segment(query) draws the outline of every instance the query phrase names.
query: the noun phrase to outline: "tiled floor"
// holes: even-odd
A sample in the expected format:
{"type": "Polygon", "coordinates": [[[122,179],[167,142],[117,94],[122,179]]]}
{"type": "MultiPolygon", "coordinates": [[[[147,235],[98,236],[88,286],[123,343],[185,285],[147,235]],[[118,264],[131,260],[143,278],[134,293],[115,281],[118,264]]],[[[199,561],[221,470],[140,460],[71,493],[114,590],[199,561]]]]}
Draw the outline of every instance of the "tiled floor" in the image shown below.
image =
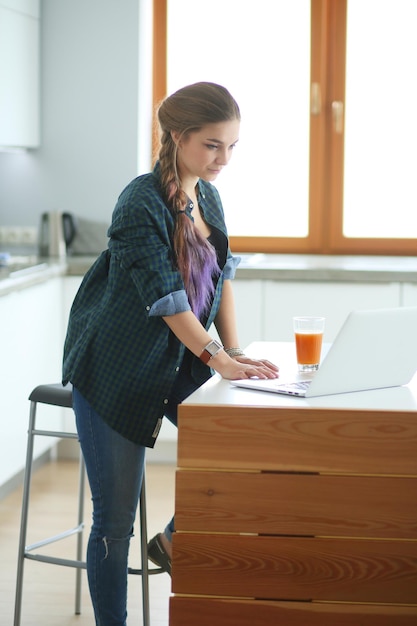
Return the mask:
{"type": "MultiPolygon", "coordinates": [[[[75,569],[25,560],[25,567],[21,626],[94,626],[94,620],[88,592],[85,570],[83,574],[82,615],[74,616],[74,599],[75,569]]],[[[50,462],[34,474],[31,501],[31,510],[27,543],[31,543],[75,525],[78,466],[74,461],[50,462]]],[[[18,489],[0,502],[0,550],[2,556],[0,570],[0,626],[9,626],[13,624],[17,553],[22,491],[18,489]]],[[[175,468],[171,465],[147,464],[147,490],[148,534],[149,538],[163,529],[174,509],[174,494],[175,468]]],[[[172,579],[166,574],[150,576],[151,626],[168,626],[168,605],[172,579]]],[[[129,581],[128,626],[142,625],[141,577],[131,575],[129,581]]],[[[48,547],[48,553],[75,558],[75,537],[48,547]]],[[[139,537],[134,537],[131,544],[131,566],[139,568],[139,537]]],[[[89,492],[86,497],[86,527],[88,532],[91,515],[89,492]]]]}

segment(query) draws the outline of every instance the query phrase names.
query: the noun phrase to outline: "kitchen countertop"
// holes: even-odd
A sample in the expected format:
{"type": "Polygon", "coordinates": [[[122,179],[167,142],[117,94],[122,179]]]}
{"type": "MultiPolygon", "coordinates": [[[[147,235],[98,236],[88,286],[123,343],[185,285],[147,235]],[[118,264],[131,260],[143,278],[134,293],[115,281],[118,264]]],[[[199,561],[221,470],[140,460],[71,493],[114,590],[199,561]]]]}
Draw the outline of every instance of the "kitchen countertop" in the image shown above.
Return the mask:
{"type": "Polygon", "coordinates": [[[23,263],[14,265],[10,268],[0,267],[0,297],[10,293],[22,290],[37,284],[42,283],[53,278],[66,275],[66,271],[67,267],[65,262],[42,259],[35,259],[31,262],[23,263]]]}
{"type": "Polygon", "coordinates": [[[328,281],[379,282],[417,282],[417,257],[371,256],[287,254],[245,254],[239,255],[243,258],[236,273],[239,278],[248,279],[328,281]]]}
{"type": "MultiPolygon", "coordinates": [[[[242,260],[235,275],[239,279],[260,279],[288,281],[380,282],[402,282],[417,283],[417,257],[371,256],[349,256],[243,253],[237,254],[242,260]]],[[[8,268],[0,268],[0,296],[37,284],[58,276],[83,276],[95,260],[96,257],[73,256],[63,260],[55,259],[42,259],[34,257],[19,258],[20,262],[8,268]]]]}

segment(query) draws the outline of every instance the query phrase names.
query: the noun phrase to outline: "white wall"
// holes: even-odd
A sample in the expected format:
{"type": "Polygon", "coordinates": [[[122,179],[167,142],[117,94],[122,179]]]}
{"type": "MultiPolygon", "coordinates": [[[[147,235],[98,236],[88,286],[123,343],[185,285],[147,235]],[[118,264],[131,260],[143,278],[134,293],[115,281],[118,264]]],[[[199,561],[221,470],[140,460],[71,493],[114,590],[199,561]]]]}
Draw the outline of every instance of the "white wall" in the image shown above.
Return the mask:
{"type": "Polygon", "coordinates": [[[142,9],[149,4],[148,0],[41,0],[41,148],[22,153],[0,153],[0,225],[38,226],[41,211],[57,209],[74,212],[89,219],[109,222],[117,197],[123,188],[138,172],[138,112],[140,107],[149,112],[151,105],[151,91],[145,74],[139,91],[139,55],[139,32],[146,32],[143,23],[139,29],[139,20],[148,19],[150,14],[142,9]]]}

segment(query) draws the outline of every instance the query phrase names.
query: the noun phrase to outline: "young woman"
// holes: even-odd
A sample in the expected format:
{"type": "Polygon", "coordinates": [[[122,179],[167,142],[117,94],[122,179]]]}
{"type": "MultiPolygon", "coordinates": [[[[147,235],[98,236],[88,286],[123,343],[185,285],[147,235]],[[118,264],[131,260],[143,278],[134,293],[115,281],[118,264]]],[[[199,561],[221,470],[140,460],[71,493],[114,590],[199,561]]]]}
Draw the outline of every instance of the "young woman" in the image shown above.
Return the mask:
{"type": "MultiPolygon", "coordinates": [[[[85,276],[72,307],[64,350],[63,383],[72,382],[75,414],[93,499],[93,522],[87,552],[87,572],[97,626],[126,626],[128,550],[140,491],[146,447],[154,447],[164,415],[176,424],[178,404],[209,378],[214,370],[227,380],[250,377],[273,378],[278,377],[277,367],[266,360],[249,360],[240,349],[237,336],[231,283],[238,260],[231,255],[221,202],[217,191],[211,184],[229,161],[239,137],[240,114],[238,106],[226,88],[212,83],[198,83],[179,90],[161,104],[158,113],[161,135],[159,158],[152,173],[137,177],[122,192],[115,207],[109,233],[109,245],[85,276]],[[213,340],[208,331],[213,322],[222,343],[213,340]]],[[[174,523],[172,519],[166,529],[150,541],[149,558],[171,573],[171,542],[174,523]]]]}

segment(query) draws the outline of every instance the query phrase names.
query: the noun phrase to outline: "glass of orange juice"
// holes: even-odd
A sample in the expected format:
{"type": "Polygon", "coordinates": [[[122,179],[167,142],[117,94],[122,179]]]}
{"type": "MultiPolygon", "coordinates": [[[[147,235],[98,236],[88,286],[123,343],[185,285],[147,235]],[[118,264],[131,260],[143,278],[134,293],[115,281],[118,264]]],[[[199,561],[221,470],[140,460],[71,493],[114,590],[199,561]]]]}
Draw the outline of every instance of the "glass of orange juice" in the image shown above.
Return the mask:
{"type": "Polygon", "coordinates": [[[319,368],[325,319],[324,317],[304,316],[300,317],[294,317],[293,320],[298,368],[300,372],[313,372],[319,368]]]}

